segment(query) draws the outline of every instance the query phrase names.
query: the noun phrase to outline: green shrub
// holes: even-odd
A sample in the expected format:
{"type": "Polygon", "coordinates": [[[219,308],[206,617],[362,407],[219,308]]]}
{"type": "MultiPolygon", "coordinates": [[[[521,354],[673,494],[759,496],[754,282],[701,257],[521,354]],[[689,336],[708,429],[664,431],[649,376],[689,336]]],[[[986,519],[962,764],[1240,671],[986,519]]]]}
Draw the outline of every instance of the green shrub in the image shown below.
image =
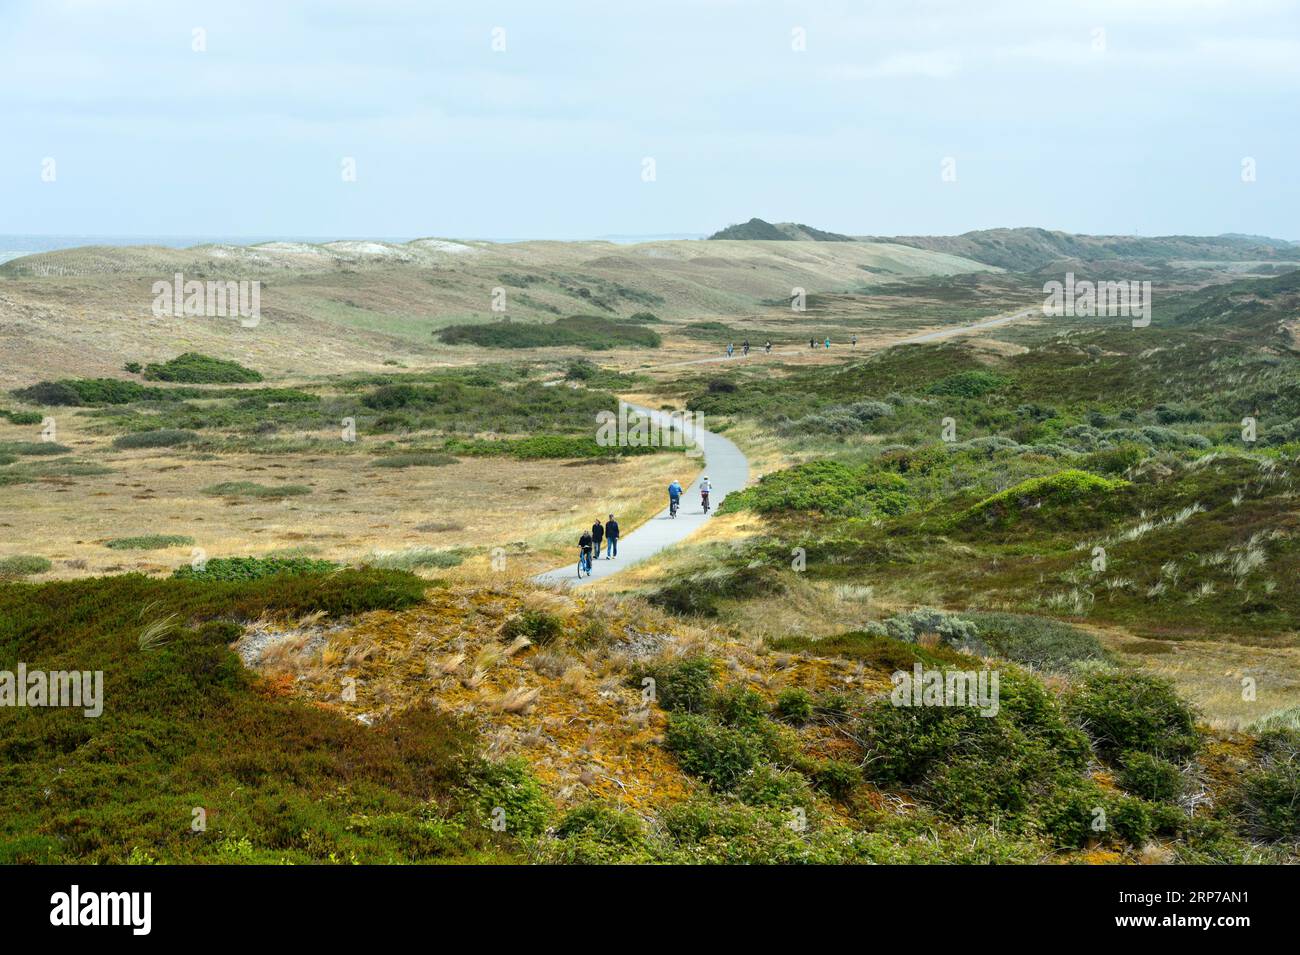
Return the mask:
{"type": "Polygon", "coordinates": [[[740,600],[779,595],[787,590],[787,573],[765,563],[732,569],[722,568],[686,577],[679,577],[651,593],[647,598],[650,603],[676,614],[687,616],[718,616],[720,600],[740,600]]]}
{"type": "Polygon", "coordinates": [[[131,361],[124,364],[124,370],[131,374],[139,374],[142,370],[141,362],[131,361]]]}
{"type": "Polygon", "coordinates": [[[0,409],[0,416],[8,419],[12,424],[20,426],[26,426],[37,425],[41,423],[43,419],[42,415],[38,412],[30,411],[13,411],[0,409]]]}
{"type": "Polygon", "coordinates": [[[31,386],[15,390],[11,393],[20,400],[30,404],[41,406],[76,406],[82,403],[79,393],[66,382],[57,382],[43,381],[31,386]]]}
{"type": "Polygon", "coordinates": [[[15,555],[7,557],[0,558],[0,579],[14,579],[41,574],[51,570],[52,562],[43,557],[34,555],[15,555]]]}
{"type": "Polygon", "coordinates": [[[862,778],[862,770],[856,763],[840,760],[819,760],[810,768],[809,775],[815,788],[836,799],[846,799],[862,778]]]}
{"type": "Polygon", "coordinates": [[[630,847],[640,845],[644,840],[644,830],[641,822],[635,815],[598,802],[590,802],[572,809],[565,814],[555,828],[555,835],[561,839],[569,839],[578,836],[590,838],[602,844],[630,847]]]}
{"type": "Polygon", "coordinates": [[[138,432],[122,435],[114,439],[113,446],[118,449],[170,447],[193,443],[200,440],[200,436],[192,431],[176,429],[160,429],[150,431],[138,432]]]}
{"type": "Polygon", "coordinates": [[[1159,802],[1174,800],[1182,790],[1182,777],[1178,766],[1161,757],[1138,751],[1123,754],[1119,760],[1120,767],[1119,782],[1124,789],[1144,799],[1159,802]]]}
{"type": "Polygon", "coordinates": [[[997,373],[981,370],[968,370],[943,378],[929,387],[928,393],[933,395],[963,398],[979,398],[996,391],[1002,390],[1012,383],[1011,379],[997,373]]]}
{"type": "Polygon", "coordinates": [[[71,448],[62,444],[51,441],[26,442],[22,441],[6,441],[0,443],[0,454],[22,456],[35,456],[39,457],[54,456],[70,453],[71,448]]]}
{"type": "Polygon", "coordinates": [[[1086,738],[1066,720],[1054,696],[1036,679],[1003,669],[999,683],[999,711],[988,717],[972,706],[897,706],[887,699],[868,706],[859,721],[857,736],[864,748],[864,772],[877,783],[910,787],[950,818],[983,822],[1004,819],[1014,824],[1054,789],[1060,775],[1081,772],[1090,754],[1086,738]]]}
{"type": "Polygon", "coordinates": [[[1025,480],[976,504],[957,518],[956,524],[965,527],[1009,527],[1032,515],[1035,523],[1049,523],[1053,526],[1074,528],[1092,526],[1113,515],[1124,499],[1122,494],[1132,486],[1126,481],[1105,478],[1084,471],[1069,469],[1049,476],[1025,480]]]}
{"type": "Polygon", "coordinates": [[[523,635],[535,645],[544,647],[559,639],[563,632],[563,621],[558,617],[542,610],[526,610],[517,616],[510,618],[502,628],[502,636],[510,640],[523,635]]]}
{"type": "Polygon", "coordinates": [[[1294,844],[1300,842],[1300,734],[1292,729],[1268,730],[1261,735],[1258,748],[1263,758],[1259,767],[1247,773],[1242,785],[1241,808],[1247,833],[1259,839],[1294,844]]]}
{"type": "Polygon", "coordinates": [[[813,796],[807,781],[800,773],[779,770],[767,765],[759,765],[751,772],[742,777],[735,787],[735,796],[743,803],[754,806],[764,806],[785,809],[795,807],[810,808],[813,804],[813,796]]]}
{"type": "Polygon", "coordinates": [[[482,764],[475,771],[468,785],[483,825],[491,827],[495,821],[498,831],[503,831],[518,838],[529,838],[542,834],[555,809],[540,784],[532,774],[526,761],[516,757],[499,762],[482,764]]]}
{"type": "Polygon", "coordinates": [[[260,382],[264,379],[261,374],[236,362],[212,357],[188,351],[164,363],[151,363],[144,367],[143,377],[148,380],[195,384],[260,382]]]}
{"type": "Polygon", "coordinates": [[[895,515],[906,511],[911,504],[906,482],[898,475],[868,467],[856,467],[832,460],[816,460],[766,475],[755,485],[727,496],[719,508],[719,513],[731,513],[745,509],[764,514],[792,512],[810,512],[841,516],[895,515]]]}
{"type": "Polygon", "coordinates": [[[1156,677],[1133,673],[1101,673],[1090,676],[1069,695],[1066,705],[1070,714],[1088,733],[1101,755],[1112,760],[1127,752],[1138,752],[1170,759],[1184,759],[1194,755],[1199,745],[1193,710],[1179,698],[1171,683],[1156,677]]]}
{"type": "Polygon", "coordinates": [[[976,612],[965,614],[978,628],[980,641],[994,653],[1006,659],[1040,669],[1064,670],[1076,662],[1105,659],[1106,655],[1099,641],[1093,634],[1065,623],[1033,615],[996,612],[976,612]]]}
{"type": "Polygon", "coordinates": [[[775,712],[776,717],[784,722],[797,726],[801,726],[805,724],[812,718],[814,710],[814,703],[811,694],[801,688],[788,688],[779,692],[776,699],[775,712]]]}
{"type": "Polygon", "coordinates": [[[982,652],[983,646],[979,639],[979,628],[973,623],[948,612],[931,608],[921,607],[896,615],[885,620],[869,622],[865,628],[867,633],[882,636],[909,643],[918,643],[921,637],[928,635],[937,636],[945,645],[964,652],[982,652]]]}
{"type": "Polygon", "coordinates": [[[442,342],[453,345],[466,344],[482,347],[511,349],[562,346],[573,346],[591,350],[606,350],[622,347],[658,348],[662,340],[658,334],[637,322],[624,322],[593,315],[576,315],[544,324],[513,322],[508,320],[494,323],[447,326],[435,333],[442,342]]]}
{"type": "Polygon", "coordinates": [[[105,542],[106,547],[119,550],[150,550],[193,545],[195,541],[192,537],[180,535],[165,535],[155,534],[149,535],[111,539],[105,542]]]}
{"type": "Polygon", "coordinates": [[[331,561],[302,557],[216,557],[207,560],[202,569],[187,564],[173,571],[172,577],[181,579],[228,580],[255,580],[276,575],[292,575],[297,576],[329,573],[339,569],[339,565],[331,561]]]}
{"type": "Polygon", "coordinates": [[[768,706],[761,694],[749,687],[733,685],[718,693],[714,702],[714,710],[719,720],[725,725],[738,729],[753,730],[760,726],[767,718],[768,706]]]}
{"type": "Polygon", "coordinates": [[[693,713],[678,712],[671,715],[665,736],[665,745],[675,756],[685,771],[702,779],[712,788],[719,791],[728,791],[757,765],[761,752],[760,744],[748,733],[721,725],[707,717],[693,713]]]}
{"type": "Polygon", "coordinates": [[[646,678],[653,679],[655,699],[661,708],[669,712],[703,713],[712,702],[716,675],[716,664],[712,659],[700,656],[682,658],[669,662],[642,666],[634,671],[629,681],[632,686],[641,690],[646,678]]]}

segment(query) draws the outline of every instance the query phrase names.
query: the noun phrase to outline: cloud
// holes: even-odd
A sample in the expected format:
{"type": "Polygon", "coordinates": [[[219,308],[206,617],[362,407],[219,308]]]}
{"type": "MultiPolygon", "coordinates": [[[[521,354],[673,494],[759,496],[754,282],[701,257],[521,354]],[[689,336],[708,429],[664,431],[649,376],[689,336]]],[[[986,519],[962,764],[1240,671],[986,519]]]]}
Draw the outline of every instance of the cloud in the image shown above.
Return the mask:
{"type": "Polygon", "coordinates": [[[961,67],[961,58],[954,53],[947,51],[925,51],[927,52],[893,54],[867,66],[841,65],[829,68],[825,75],[831,80],[850,81],[883,78],[919,78],[946,79],[956,74],[961,67]]]}

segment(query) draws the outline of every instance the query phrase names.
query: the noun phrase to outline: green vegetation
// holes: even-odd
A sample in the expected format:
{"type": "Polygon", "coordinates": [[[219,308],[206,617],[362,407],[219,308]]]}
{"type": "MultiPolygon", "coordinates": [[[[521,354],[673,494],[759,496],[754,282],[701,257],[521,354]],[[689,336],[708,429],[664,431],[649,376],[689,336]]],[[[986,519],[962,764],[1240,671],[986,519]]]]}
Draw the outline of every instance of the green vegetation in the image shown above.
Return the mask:
{"type": "Polygon", "coordinates": [[[113,440],[113,446],[118,449],[157,448],[173,447],[195,443],[201,439],[196,432],[176,429],[158,429],[158,430],[138,432],[119,436],[113,440]]]}
{"type": "Polygon", "coordinates": [[[192,537],[181,535],[171,535],[154,534],[140,536],[117,538],[106,541],[105,546],[112,549],[123,550],[150,550],[192,545],[196,542],[192,537]]]}
{"type": "Polygon", "coordinates": [[[34,555],[14,555],[0,558],[0,580],[7,579],[14,579],[38,575],[49,571],[53,564],[46,558],[34,555]]]}
{"type": "Polygon", "coordinates": [[[719,514],[747,509],[766,514],[789,512],[815,512],[826,515],[865,517],[897,514],[906,510],[909,504],[906,482],[899,476],[870,467],[854,467],[834,461],[816,461],[766,475],[754,486],[728,496],[719,508],[719,514]]]}
{"type": "Polygon", "coordinates": [[[199,565],[189,564],[176,569],[172,574],[172,578],[229,581],[252,580],[275,576],[297,576],[327,574],[337,570],[340,566],[334,562],[306,557],[218,557],[209,559],[199,565]]]}
{"type": "Polygon", "coordinates": [[[243,383],[259,382],[263,380],[262,375],[235,362],[188,351],[164,363],[150,363],[143,369],[143,377],[148,380],[196,384],[243,383]]]}
{"type": "Polygon", "coordinates": [[[645,327],[643,321],[625,321],[590,315],[575,315],[544,324],[512,322],[508,320],[495,323],[447,326],[436,333],[443,343],[455,345],[470,345],[489,348],[508,349],[571,346],[592,350],[608,350],[616,348],[658,348],[662,341],[657,333],[645,327]]]}
{"type": "Polygon", "coordinates": [[[376,863],[510,859],[510,833],[495,842],[469,793],[501,789],[500,774],[478,756],[473,730],[450,715],[417,706],[372,729],[338,713],[270,691],[247,673],[227,645],[229,631],[207,623],[409,606],[420,599],[424,584],[411,576],[383,571],[342,571],[327,577],[276,576],[252,581],[160,580],[134,575],[43,584],[0,585],[0,664],[104,670],[103,714],[90,720],[77,710],[0,707],[0,860],[10,863],[121,863],[144,860],[166,863],[376,863]],[[174,623],[167,641],[141,650],[140,631],[158,619],[174,623]],[[196,805],[208,811],[208,829],[197,834],[190,826],[196,805]]]}
{"type": "Polygon", "coordinates": [[[275,499],[311,494],[311,489],[305,486],[288,484],[276,486],[268,486],[248,481],[231,481],[216,484],[203,488],[203,493],[218,496],[235,498],[240,497],[266,498],[275,499]]]}

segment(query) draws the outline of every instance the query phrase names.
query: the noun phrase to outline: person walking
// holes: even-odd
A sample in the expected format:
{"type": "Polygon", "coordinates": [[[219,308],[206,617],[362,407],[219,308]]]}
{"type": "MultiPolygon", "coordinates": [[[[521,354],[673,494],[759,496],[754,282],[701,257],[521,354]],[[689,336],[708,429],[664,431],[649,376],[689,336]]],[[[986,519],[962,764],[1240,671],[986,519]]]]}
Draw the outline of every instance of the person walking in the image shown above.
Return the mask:
{"type": "Polygon", "coordinates": [[[619,525],[611,512],[605,525],[605,538],[607,542],[607,559],[614,559],[617,555],[617,545],[620,534],[619,525]]]}
{"type": "Polygon", "coordinates": [[[750,345],[747,339],[742,342],[742,356],[748,356],[750,349],[750,345]]]}
{"type": "Polygon", "coordinates": [[[825,348],[829,350],[831,346],[831,339],[828,335],[825,339],[825,348]]]}
{"type": "Polygon", "coordinates": [[[857,343],[857,339],[856,335],[853,335],[851,341],[853,349],[854,348],[856,348],[857,343]]]}
{"type": "Polygon", "coordinates": [[[734,343],[729,343],[726,350],[727,356],[729,358],[733,357],[734,347],[734,343]]]}
{"type": "Polygon", "coordinates": [[[596,519],[592,526],[591,533],[593,544],[593,552],[595,559],[599,559],[604,535],[604,529],[600,520],[596,519]]]}
{"type": "Polygon", "coordinates": [[[772,350],[772,344],[770,340],[767,340],[765,344],[765,353],[770,354],[772,350]]]}
{"type": "Polygon", "coordinates": [[[815,349],[817,346],[815,338],[810,338],[810,349],[815,349]]]}

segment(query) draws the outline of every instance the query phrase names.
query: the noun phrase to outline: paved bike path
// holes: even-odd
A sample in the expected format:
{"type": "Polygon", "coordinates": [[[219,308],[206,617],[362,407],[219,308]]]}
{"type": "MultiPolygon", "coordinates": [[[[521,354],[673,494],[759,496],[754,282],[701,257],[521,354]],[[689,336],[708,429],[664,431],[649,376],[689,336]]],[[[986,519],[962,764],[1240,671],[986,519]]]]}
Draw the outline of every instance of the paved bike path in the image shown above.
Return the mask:
{"type": "MultiPolygon", "coordinates": [[[[573,528],[572,559],[562,566],[534,578],[541,583],[565,583],[576,585],[603,578],[649,557],[685,539],[711,519],[717,507],[729,492],[742,489],[749,479],[749,461],[734,443],[724,437],[701,428],[695,428],[696,445],[703,453],[706,465],[700,476],[685,489],[676,518],[670,518],[667,506],[650,520],[630,531],[625,528],[618,545],[618,556],[612,560],[604,558],[605,547],[602,543],[602,558],[593,562],[592,577],[576,578],[577,541],[585,525],[579,520],[573,528]],[[700,478],[705,475],[711,479],[710,514],[703,514],[699,489],[700,478]]],[[[630,405],[636,411],[656,419],[661,426],[668,427],[673,420],[665,413],[630,405]]],[[[585,509],[593,519],[596,514],[606,515],[597,501],[585,509]]],[[[667,485],[661,490],[667,502],[667,485]]]]}

